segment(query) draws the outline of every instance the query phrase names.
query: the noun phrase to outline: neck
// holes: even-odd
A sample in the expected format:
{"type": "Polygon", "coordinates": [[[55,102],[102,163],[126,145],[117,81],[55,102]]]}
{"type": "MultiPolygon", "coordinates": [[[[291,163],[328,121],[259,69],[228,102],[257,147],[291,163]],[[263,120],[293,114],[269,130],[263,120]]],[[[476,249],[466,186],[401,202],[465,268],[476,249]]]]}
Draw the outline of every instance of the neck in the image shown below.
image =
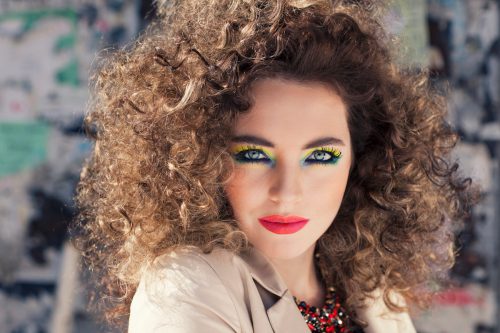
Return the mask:
{"type": "Polygon", "coordinates": [[[321,307],[324,303],[325,289],[316,271],[314,260],[314,245],[300,255],[294,258],[284,259],[269,258],[275,268],[283,279],[291,294],[300,300],[305,302],[313,306],[321,307]]]}

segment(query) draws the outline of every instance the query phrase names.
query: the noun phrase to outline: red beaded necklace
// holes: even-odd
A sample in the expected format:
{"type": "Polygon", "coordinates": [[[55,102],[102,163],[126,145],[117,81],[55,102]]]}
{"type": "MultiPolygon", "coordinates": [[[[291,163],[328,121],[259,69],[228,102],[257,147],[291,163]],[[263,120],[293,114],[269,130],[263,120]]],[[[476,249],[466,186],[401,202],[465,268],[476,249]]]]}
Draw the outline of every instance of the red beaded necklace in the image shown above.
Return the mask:
{"type": "Polygon", "coordinates": [[[322,308],[311,306],[304,301],[299,301],[295,296],[293,297],[308,326],[312,333],[328,332],[329,333],[347,333],[347,321],[349,317],[341,306],[339,298],[332,286],[327,289],[327,294],[325,302],[322,308]]]}
{"type": "MultiPolygon", "coordinates": [[[[325,303],[321,308],[309,305],[304,301],[300,301],[294,295],[293,297],[299,309],[312,333],[321,333],[325,332],[332,333],[347,333],[350,331],[347,329],[349,317],[340,303],[340,298],[336,293],[335,288],[329,286],[326,291],[325,303]]],[[[324,281],[327,273],[323,267],[322,267],[319,253],[315,253],[315,258],[317,262],[317,268],[324,281]]]]}

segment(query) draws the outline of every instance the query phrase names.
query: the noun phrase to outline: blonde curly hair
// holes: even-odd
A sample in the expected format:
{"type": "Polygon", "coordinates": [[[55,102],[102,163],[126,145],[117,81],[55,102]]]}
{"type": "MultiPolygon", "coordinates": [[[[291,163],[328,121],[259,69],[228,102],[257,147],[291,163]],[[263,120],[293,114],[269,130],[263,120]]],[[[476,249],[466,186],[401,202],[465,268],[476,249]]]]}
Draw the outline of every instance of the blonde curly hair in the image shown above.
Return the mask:
{"type": "Polygon", "coordinates": [[[391,309],[402,310],[387,297],[391,291],[398,291],[409,301],[424,306],[429,297],[428,281],[440,281],[454,260],[454,228],[464,217],[478,196],[470,180],[457,174],[458,165],[450,161],[450,153],[459,138],[447,123],[445,96],[432,89],[426,71],[402,69],[396,64],[394,46],[380,23],[382,5],[373,1],[281,0],[199,0],[157,1],[158,18],[134,44],[107,57],[100,63],[93,78],[92,95],[85,121],[89,133],[95,140],[95,147],[82,172],[76,197],[79,214],[73,227],[75,244],[82,250],[85,265],[98,276],[100,301],[109,320],[118,322],[127,317],[131,300],[145,264],[177,247],[194,244],[207,252],[218,246],[237,252],[248,246],[247,238],[238,228],[223,188],[233,169],[233,161],[228,149],[228,141],[236,116],[252,107],[248,92],[256,80],[277,77],[306,82],[324,82],[334,88],[348,107],[349,128],[353,145],[354,160],[343,201],[335,221],[317,243],[332,282],[346,299],[347,307],[351,308],[383,283],[386,303],[391,309]]]}

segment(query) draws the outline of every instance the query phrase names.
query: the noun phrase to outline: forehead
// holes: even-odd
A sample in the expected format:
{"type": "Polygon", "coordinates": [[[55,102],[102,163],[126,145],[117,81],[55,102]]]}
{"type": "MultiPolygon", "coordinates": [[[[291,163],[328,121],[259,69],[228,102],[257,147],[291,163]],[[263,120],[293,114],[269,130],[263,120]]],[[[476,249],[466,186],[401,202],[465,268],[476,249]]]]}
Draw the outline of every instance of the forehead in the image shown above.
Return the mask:
{"type": "Polygon", "coordinates": [[[338,94],[331,88],[322,83],[312,82],[307,83],[290,80],[272,78],[259,81],[254,84],[250,93],[253,103],[249,111],[237,117],[234,130],[234,135],[253,135],[262,137],[278,145],[285,143],[289,145],[293,144],[302,145],[306,142],[322,137],[331,136],[336,137],[347,143],[349,142],[349,133],[347,121],[347,108],[338,94]]]}

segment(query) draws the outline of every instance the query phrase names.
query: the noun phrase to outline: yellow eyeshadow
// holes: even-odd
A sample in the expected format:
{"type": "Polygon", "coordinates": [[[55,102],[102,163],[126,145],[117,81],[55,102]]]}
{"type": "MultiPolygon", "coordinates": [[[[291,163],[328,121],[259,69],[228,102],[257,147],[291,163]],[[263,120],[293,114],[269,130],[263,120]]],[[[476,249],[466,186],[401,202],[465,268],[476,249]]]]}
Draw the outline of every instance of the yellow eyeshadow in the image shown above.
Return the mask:
{"type": "Polygon", "coordinates": [[[273,153],[268,149],[261,146],[249,145],[238,145],[236,146],[235,146],[230,149],[232,154],[237,154],[243,151],[250,150],[257,150],[261,151],[265,154],[272,160],[275,160],[275,157],[273,153]]]}
{"type": "Polygon", "coordinates": [[[301,160],[303,161],[314,152],[317,151],[325,151],[331,154],[334,158],[338,158],[342,155],[341,151],[335,148],[331,147],[317,147],[307,150],[303,155],[301,160]]]}

